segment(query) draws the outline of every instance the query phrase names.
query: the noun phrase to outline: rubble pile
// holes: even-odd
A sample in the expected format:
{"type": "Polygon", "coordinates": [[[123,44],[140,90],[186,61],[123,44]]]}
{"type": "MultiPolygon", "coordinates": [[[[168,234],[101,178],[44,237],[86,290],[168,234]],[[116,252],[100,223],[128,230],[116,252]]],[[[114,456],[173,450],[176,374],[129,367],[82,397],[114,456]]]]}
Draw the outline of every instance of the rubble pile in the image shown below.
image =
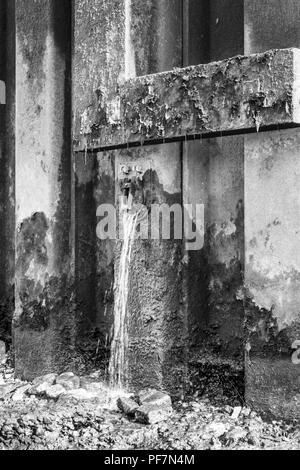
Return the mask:
{"type": "Polygon", "coordinates": [[[171,397],[167,394],[163,392],[152,389],[137,392],[136,396],[129,398],[120,397],[117,402],[119,409],[125,413],[129,417],[134,417],[136,421],[145,424],[155,424],[168,418],[172,413],[172,404],[171,397]]]}
{"type": "Polygon", "coordinates": [[[2,362],[0,366],[0,450],[61,450],[70,449],[112,450],[157,449],[161,450],[236,449],[300,449],[300,425],[277,422],[266,422],[253,411],[246,407],[217,403],[213,404],[208,398],[191,398],[184,401],[172,401],[168,394],[154,389],[143,390],[131,395],[121,396],[117,394],[110,395],[108,387],[101,381],[99,371],[85,377],[79,377],[71,371],[60,375],[50,374],[37,378],[31,383],[23,382],[14,378],[14,371],[2,362]]]}

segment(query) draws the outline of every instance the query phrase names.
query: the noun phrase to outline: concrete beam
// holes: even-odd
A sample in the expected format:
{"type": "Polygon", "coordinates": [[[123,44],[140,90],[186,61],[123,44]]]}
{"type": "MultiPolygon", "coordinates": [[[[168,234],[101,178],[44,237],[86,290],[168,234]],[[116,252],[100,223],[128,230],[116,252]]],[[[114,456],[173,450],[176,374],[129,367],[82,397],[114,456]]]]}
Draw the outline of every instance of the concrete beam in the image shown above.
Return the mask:
{"type": "Polygon", "coordinates": [[[126,81],[112,99],[103,104],[99,103],[84,113],[81,127],[83,134],[75,144],[78,151],[84,148],[99,149],[124,147],[129,144],[152,143],[184,139],[198,134],[211,137],[220,134],[233,134],[280,126],[292,127],[300,124],[300,113],[298,84],[299,76],[300,52],[296,49],[274,50],[251,56],[238,56],[224,61],[178,69],[163,73],[136,78],[126,81]]]}

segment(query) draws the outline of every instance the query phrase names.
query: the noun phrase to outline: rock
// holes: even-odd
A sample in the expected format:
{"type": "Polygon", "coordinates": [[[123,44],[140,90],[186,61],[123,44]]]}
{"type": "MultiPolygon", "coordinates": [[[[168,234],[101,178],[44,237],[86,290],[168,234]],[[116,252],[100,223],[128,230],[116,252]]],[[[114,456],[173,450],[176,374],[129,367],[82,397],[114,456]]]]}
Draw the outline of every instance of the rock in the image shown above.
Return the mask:
{"type": "Polygon", "coordinates": [[[41,396],[45,394],[46,390],[50,387],[55,384],[55,379],[56,381],[57,374],[49,374],[42,376],[38,377],[32,382],[32,386],[27,392],[28,395],[34,395],[41,396]]]}
{"type": "Polygon", "coordinates": [[[20,386],[19,384],[15,384],[11,383],[12,384],[8,384],[0,385],[0,400],[5,398],[19,388],[20,386]]]}
{"type": "Polygon", "coordinates": [[[4,376],[5,380],[10,380],[14,378],[14,374],[12,371],[12,373],[10,372],[6,373],[8,372],[4,372],[4,376]]]}
{"type": "Polygon", "coordinates": [[[247,440],[248,444],[259,448],[260,446],[260,437],[259,432],[252,431],[250,432],[249,432],[247,436],[247,440]]]}
{"type": "Polygon", "coordinates": [[[66,390],[62,385],[56,384],[49,387],[45,390],[45,396],[50,399],[56,399],[60,397],[61,395],[66,393],[66,390]]]}
{"type": "Polygon", "coordinates": [[[49,386],[47,383],[36,386],[31,386],[27,392],[28,395],[33,395],[42,396],[45,392],[49,386]]]}
{"type": "Polygon", "coordinates": [[[241,440],[244,440],[248,434],[248,431],[239,426],[237,427],[236,427],[229,432],[227,433],[226,437],[230,443],[236,443],[241,440]]]}
{"type": "Polygon", "coordinates": [[[53,373],[50,373],[36,378],[36,379],[33,380],[32,385],[33,387],[38,386],[44,384],[48,384],[46,385],[51,386],[55,384],[55,379],[56,381],[57,374],[53,373]]]}
{"type": "Polygon", "coordinates": [[[137,393],[136,398],[139,405],[144,405],[148,404],[155,405],[158,407],[163,407],[163,406],[172,408],[172,403],[171,399],[169,395],[163,392],[152,389],[146,389],[148,390],[143,390],[137,393]]]}
{"type": "Polygon", "coordinates": [[[206,432],[213,434],[214,437],[218,438],[224,435],[225,434],[227,429],[226,428],[225,424],[216,422],[213,422],[206,427],[206,432]]]}
{"type": "Polygon", "coordinates": [[[249,408],[243,408],[242,412],[243,416],[248,417],[249,417],[251,413],[251,409],[249,408]]]}
{"type": "Polygon", "coordinates": [[[225,405],[224,410],[224,411],[230,415],[233,413],[233,407],[229,405],[225,405]]]}
{"type": "Polygon", "coordinates": [[[145,424],[155,424],[160,422],[166,419],[170,416],[172,412],[172,408],[169,406],[159,406],[155,403],[148,403],[139,407],[136,411],[135,415],[136,421],[145,424]]]}
{"type": "Polygon", "coordinates": [[[235,407],[231,416],[231,417],[233,420],[237,420],[241,413],[242,409],[242,407],[235,407]]]}
{"type": "Polygon", "coordinates": [[[92,372],[89,376],[91,378],[95,380],[93,381],[98,381],[101,376],[101,371],[99,370],[97,371],[92,372]]]}
{"type": "Polygon", "coordinates": [[[215,437],[212,437],[210,441],[210,449],[213,450],[220,450],[222,449],[222,445],[219,439],[215,437]]]}
{"type": "Polygon", "coordinates": [[[2,341],[0,341],[0,364],[5,364],[7,359],[6,351],[6,347],[4,342],[2,341]]]}
{"type": "Polygon", "coordinates": [[[63,386],[66,390],[70,390],[79,389],[80,387],[80,378],[71,372],[67,372],[62,374],[56,378],[56,384],[59,385],[63,386]]]}
{"type": "Polygon", "coordinates": [[[139,407],[139,405],[133,400],[129,398],[124,397],[120,397],[117,401],[117,405],[119,409],[127,415],[127,416],[132,417],[136,414],[135,413],[139,407]]]}
{"type": "Polygon", "coordinates": [[[172,412],[172,403],[171,399],[169,395],[163,392],[152,389],[146,389],[148,390],[143,390],[137,393],[136,397],[135,397],[138,404],[141,405],[136,411],[136,421],[146,424],[154,424],[159,422],[167,418],[172,412]]]}
{"type": "Polygon", "coordinates": [[[12,401],[17,402],[22,401],[25,399],[27,391],[31,388],[31,386],[30,384],[26,384],[26,385],[20,387],[13,393],[12,397],[12,401]]]}

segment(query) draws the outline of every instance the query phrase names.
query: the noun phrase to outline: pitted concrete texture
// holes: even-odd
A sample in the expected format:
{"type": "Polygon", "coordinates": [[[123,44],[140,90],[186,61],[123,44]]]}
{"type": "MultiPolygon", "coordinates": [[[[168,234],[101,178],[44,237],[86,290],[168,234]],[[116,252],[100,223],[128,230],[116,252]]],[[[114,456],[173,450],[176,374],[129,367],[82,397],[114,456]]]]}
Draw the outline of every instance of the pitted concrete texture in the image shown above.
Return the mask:
{"type": "Polygon", "coordinates": [[[299,124],[300,109],[298,88],[300,56],[300,52],[294,48],[289,50],[275,50],[247,57],[240,56],[220,62],[216,62],[128,80],[114,95],[113,101],[97,102],[98,117],[87,116],[85,129],[82,133],[88,147],[95,148],[113,147],[133,143],[148,142],[165,139],[176,139],[195,134],[212,134],[254,130],[274,126],[299,124]]]}
{"type": "Polygon", "coordinates": [[[16,156],[16,236],[15,310],[13,322],[16,360],[16,371],[19,376],[30,378],[43,373],[59,370],[78,356],[75,351],[76,329],[73,286],[74,276],[72,265],[71,194],[71,107],[70,72],[71,48],[69,37],[71,30],[71,19],[70,2],[43,0],[37,1],[30,0],[25,3],[17,0],[15,7],[16,35],[16,118],[15,122],[16,156]]]}

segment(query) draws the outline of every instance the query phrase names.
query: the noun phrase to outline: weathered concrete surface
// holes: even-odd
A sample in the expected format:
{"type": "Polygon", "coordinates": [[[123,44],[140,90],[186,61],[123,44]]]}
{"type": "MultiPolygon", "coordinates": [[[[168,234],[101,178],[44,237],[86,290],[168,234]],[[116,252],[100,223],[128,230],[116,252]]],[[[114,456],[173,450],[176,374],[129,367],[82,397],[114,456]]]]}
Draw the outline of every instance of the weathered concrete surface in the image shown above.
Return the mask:
{"type": "MultiPolygon", "coordinates": [[[[299,419],[299,400],[300,396],[299,365],[292,363],[293,342],[300,339],[299,256],[299,146],[300,142],[299,129],[268,133],[256,136],[247,136],[245,140],[245,233],[246,240],[245,253],[246,262],[245,273],[245,306],[247,339],[246,344],[246,400],[259,410],[280,418],[299,419]]],[[[300,47],[299,27],[299,2],[295,0],[247,1],[245,3],[245,54],[261,52],[272,47],[300,47]]]]}
{"type": "MultiPolygon", "coordinates": [[[[142,387],[156,387],[169,390],[176,394],[182,391],[186,377],[185,367],[186,360],[185,353],[187,344],[185,312],[182,306],[182,258],[183,254],[181,241],[175,240],[148,240],[135,240],[132,252],[128,303],[129,341],[128,353],[129,375],[129,383],[133,390],[142,387]]],[[[147,147],[139,150],[125,150],[117,152],[116,165],[138,159],[139,164],[147,166],[150,162],[150,169],[144,174],[142,190],[143,194],[142,203],[149,209],[149,222],[151,217],[151,204],[160,204],[165,203],[171,206],[181,203],[181,161],[179,149],[179,144],[174,143],[165,147],[159,146],[151,148],[147,147]]],[[[118,242],[116,262],[116,270],[118,265],[118,257],[122,242],[118,242]]],[[[120,194],[120,190],[116,187],[116,199],[120,194]]],[[[139,197],[136,193],[135,200],[139,197]]]]}
{"type": "Polygon", "coordinates": [[[209,33],[208,42],[209,55],[210,53],[209,61],[216,60],[223,60],[238,54],[245,54],[243,49],[244,43],[244,0],[208,0],[209,5],[207,9],[209,14],[209,33]]]}
{"type": "Polygon", "coordinates": [[[113,120],[117,109],[116,93],[119,85],[128,79],[136,76],[165,71],[181,65],[182,45],[181,2],[174,0],[163,2],[156,0],[124,0],[120,1],[112,0],[75,0],[74,5],[75,26],[74,31],[74,82],[73,87],[75,123],[74,128],[74,137],[83,134],[89,134],[89,122],[100,115],[94,116],[98,106],[103,107],[105,103],[110,102],[110,106],[107,110],[109,118],[113,120]]]}
{"type": "Polygon", "coordinates": [[[246,207],[245,218],[246,248],[246,265],[245,278],[247,323],[248,335],[246,349],[247,375],[247,394],[248,401],[275,415],[296,419],[300,417],[299,410],[300,397],[299,366],[292,363],[293,343],[300,338],[299,288],[300,270],[300,246],[299,195],[300,166],[298,157],[300,149],[300,136],[294,130],[245,138],[246,155],[245,180],[246,207]]]}
{"type": "Polygon", "coordinates": [[[75,349],[76,327],[73,286],[74,276],[72,264],[71,195],[71,144],[70,70],[71,48],[70,44],[71,24],[71,2],[43,0],[25,2],[17,0],[15,16],[16,26],[16,128],[16,262],[15,313],[13,321],[16,375],[29,378],[49,372],[64,370],[69,365],[75,364],[78,358],[75,349]]]}
{"type": "MultiPolygon", "coordinates": [[[[137,0],[117,2],[109,0],[77,0],[75,4],[75,22],[73,108],[76,116],[75,135],[81,130],[84,134],[89,132],[86,126],[99,100],[114,99],[118,88],[127,78],[171,69],[182,64],[182,36],[181,3],[176,0],[165,2],[154,0],[143,2],[137,0]]],[[[78,311],[81,320],[76,343],[85,351],[91,365],[107,366],[113,319],[114,291],[114,273],[118,268],[119,244],[115,248],[115,240],[96,240],[96,208],[101,204],[114,204],[118,199],[115,169],[120,159],[142,160],[146,158],[154,162],[153,171],[153,193],[160,199],[180,198],[180,144],[144,149],[100,152],[93,155],[84,152],[76,153],[75,165],[76,177],[76,276],[78,311]],[[174,162],[174,172],[169,176],[168,160],[174,162]]],[[[182,351],[181,326],[176,331],[176,325],[181,323],[179,300],[180,252],[180,243],[143,242],[138,242],[133,252],[132,267],[131,292],[129,303],[130,333],[132,340],[130,346],[130,385],[139,388],[151,385],[157,387],[165,385],[175,390],[181,383],[183,358],[182,351]],[[169,327],[171,320],[175,315],[175,311],[179,312],[178,321],[169,327]],[[179,359],[176,364],[172,355],[176,348],[179,359]],[[157,287],[157,295],[152,296],[157,287]],[[153,320],[150,314],[153,309],[153,320]]],[[[112,118],[115,114],[113,105],[109,110],[112,118]]],[[[150,190],[149,177],[147,184],[150,190]]]]}
{"type": "MultiPolygon", "coordinates": [[[[97,239],[96,234],[97,219],[96,214],[97,207],[104,203],[115,203],[114,155],[104,154],[89,156],[84,153],[76,154],[74,163],[75,175],[75,211],[76,215],[75,246],[76,294],[77,311],[80,322],[76,341],[85,358],[87,364],[102,366],[106,364],[108,340],[112,322],[111,313],[113,306],[114,260],[114,241],[97,239]]],[[[125,71],[125,3],[120,1],[94,0],[75,0],[74,5],[74,38],[72,103],[74,119],[74,135],[84,129],[86,117],[97,101],[95,90],[99,90],[98,99],[113,97],[119,81],[124,81],[125,75],[129,75],[134,67],[131,41],[128,35],[128,24],[126,29],[128,67],[125,71]]]]}
{"type": "Polygon", "coordinates": [[[185,292],[184,303],[188,310],[190,351],[197,353],[197,360],[204,366],[228,363],[236,369],[243,370],[243,322],[244,314],[243,303],[240,297],[243,281],[244,242],[243,183],[244,172],[243,159],[243,139],[232,140],[230,136],[202,142],[201,147],[197,142],[188,144],[188,156],[192,158],[184,160],[184,197],[186,203],[204,204],[204,245],[200,251],[186,253],[187,264],[185,270],[185,292]]]}
{"type": "Polygon", "coordinates": [[[0,154],[0,213],[1,217],[0,232],[1,245],[0,248],[0,261],[1,265],[0,282],[0,339],[5,340],[8,347],[11,343],[11,324],[14,306],[14,226],[15,222],[14,213],[15,206],[14,191],[14,99],[15,92],[14,69],[14,44],[15,40],[14,35],[14,9],[13,2],[8,2],[4,0],[0,2],[0,77],[1,83],[0,102],[1,121],[0,154]]]}
{"type": "Polygon", "coordinates": [[[252,53],[262,52],[270,49],[279,48],[299,47],[300,41],[300,31],[298,26],[300,11],[300,5],[298,0],[243,0],[244,6],[244,28],[245,54],[252,53]]]}
{"type": "Polygon", "coordinates": [[[87,119],[81,144],[86,145],[90,148],[99,148],[124,146],[128,143],[150,142],[155,140],[184,138],[189,135],[225,133],[252,130],[281,125],[294,125],[300,123],[299,90],[298,92],[300,54],[299,50],[276,50],[248,57],[239,56],[225,61],[195,66],[164,73],[152,75],[126,81],[113,96],[113,100],[99,101],[94,109],[94,116],[87,119]]]}
{"type": "MultiPolygon", "coordinates": [[[[243,251],[244,241],[243,218],[244,190],[244,143],[243,136],[224,136],[220,138],[198,140],[183,143],[183,199],[185,203],[204,204],[204,247],[199,251],[186,251],[183,277],[184,281],[184,292],[183,303],[187,313],[190,375],[193,393],[209,393],[213,398],[217,392],[229,396],[244,395],[244,365],[243,330],[244,312],[239,293],[243,285],[243,251]]],[[[211,0],[204,2],[193,0],[189,2],[189,19],[184,41],[189,44],[186,53],[185,65],[193,65],[221,60],[226,58],[244,54],[243,0],[211,0]]]]}

